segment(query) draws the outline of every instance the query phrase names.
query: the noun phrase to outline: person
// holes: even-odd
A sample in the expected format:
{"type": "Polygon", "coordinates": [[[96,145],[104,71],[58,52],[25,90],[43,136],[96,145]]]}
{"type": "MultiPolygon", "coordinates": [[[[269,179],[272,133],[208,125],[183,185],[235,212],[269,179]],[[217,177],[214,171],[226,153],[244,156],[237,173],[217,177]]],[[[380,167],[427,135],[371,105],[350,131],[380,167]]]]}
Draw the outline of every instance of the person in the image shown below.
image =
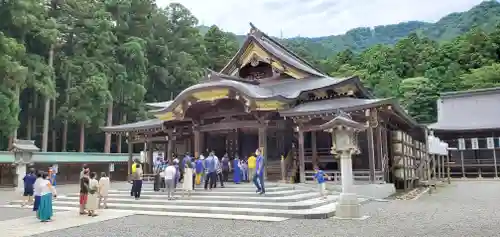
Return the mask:
{"type": "Polygon", "coordinates": [[[239,184],[241,180],[241,169],[240,160],[238,156],[239,155],[236,155],[234,160],[233,161],[233,180],[235,184],[239,184]]]}
{"type": "Polygon", "coordinates": [[[317,181],[318,185],[318,189],[321,196],[321,200],[322,198],[323,200],[327,198],[326,188],[325,179],[329,179],[329,175],[325,174],[323,170],[319,169],[318,165],[317,167],[316,165],[314,169],[315,171],[314,179],[317,181]]]}
{"type": "Polygon", "coordinates": [[[182,187],[182,196],[184,197],[185,192],[187,191],[188,193],[188,197],[190,197],[193,189],[193,167],[191,162],[190,161],[186,161],[184,165],[184,181],[182,187]]]}
{"type": "Polygon", "coordinates": [[[165,170],[167,167],[167,166],[166,162],[161,162],[163,163],[160,169],[160,174],[159,172],[160,178],[160,190],[163,192],[165,192],[166,187],[165,176],[165,170]]]}
{"type": "Polygon", "coordinates": [[[110,184],[110,180],[108,176],[105,172],[102,172],[99,181],[99,202],[98,207],[100,208],[102,202],[104,209],[108,209],[107,202],[109,192],[110,184]]]}
{"type": "Polygon", "coordinates": [[[196,160],[195,165],[195,170],[196,176],[195,181],[196,179],[196,185],[200,185],[203,175],[204,171],[204,167],[203,163],[204,161],[204,157],[203,155],[199,155],[201,156],[196,160]]]}
{"type": "Polygon", "coordinates": [[[88,174],[89,176],[89,171],[90,170],[86,169],[83,174],[82,178],[80,180],[80,186],[79,205],[80,205],[79,214],[82,215],[89,214],[85,212],[85,209],[87,202],[89,191],[89,184],[90,180],[88,174]]]}
{"type": "Polygon", "coordinates": [[[192,188],[194,192],[195,189],[195,180],[196,176],[195,167],[196,164],[194,159],[192,159],[191,162],[192,175],[191,176],[192,180],[191,184],[192,182],[192,188]]]}
{"type": "MultiPolygon", "coordinates": [[[[222,165],[219,159],[215,154],[214,156],[215,160],[216,172],[216,180],[218,179],[220,182],[221,187],[224,188],[224,181],[222,175],[222,165]]],[[[217,185],[216,184],[218,182],[215,182],[215,186],[214,187],[215,189],[217,185]]]]}
{"type": "Polygon", "coordinates": [[[176,174],[177,171],[174,165],[172,165],[172,162],[167,162],[169,163],[165,170],[165,177],[164,177],[166,185],[167,194],[168,200],[172,200],[173,198],[173,192],[175,188],[175,184],[176,174]]]}
{"type": "Polygon", "coordinates": [[[179,182],[183,181],[184,180],[184,176],[185,172],[184,169],[186,165],[186,163],[191,163],[192,159],[189,152],[186,152],[184,157],[181,162],[179,166],[180,172],[180,177],[179,182]]]}
{"type": "Polygon", "coordinates": [[[160,173],[162,169],[162,166],[161,157],[157,157],[157,159],[154,164],[153,171],[154,177],[154,181],[153,190],[156,192],[160,191],[161,185],[161,177],[160,173]]]}
{"type": "Polygon", "coordinates": [[[35,182],[33,186],[34,186],[34,200],[33,211],[37,212],[36,213],[37,219],[38,217],[38,211],[37,213],[40,204],[40,200],[42,193],[41,186],[40,184],[43,180],[42,176],[43,174],[40,170],[38,173],[37,171],[36,177],[37,177],[35,182]]]}
{"type": "Polygon", "coordinates": [[[253,182],[257,189],[256,192],[262,195],[263,194],[265,194],[264,181],[264,159],[262,153],[259,149],[257,149],[255,154],[257,155],[256,163],[255,172],[253,175],[253,182]]]}
{"type": "Polygon", "coordinates": [[[37,176],[35,175],[35,171],[32,167],[27,174],[23,177],[24,189],[23,197],[24,196],[25,197],[25,201],[22,205],[22,206],[29,205],[33,202],[34,188],[34,183],[36,182],[37,176]]]}
{"type": "Polygon", "coordinates": [[[205,178],[205,183],[204,188],[206,191],[209,187],[210,190],[215,187],[216,179],[216,163],[214,155],[214,152],[211,152],[207,158],[205,160],[205,167],[206,171],[205,178]]]}
{"type": "Polygon", "coordinates": [[[242,176],[242,181],[247,182],[249,181],[248,169],[248,165],[246,161],[242,160],[240,160],[242,176]]]}
{"type": "Polygon", "coordinates": [[[176,188],[177,188],[177,184],[179,183],[180,179],[180,170],[179,163],[178,159],[174,159],[174,166],[176,170],[176,175],[174,181],[174,193],[176,188]]]}
{"type": "Polygon", "coordinates": [[[142,181],[143,173],[143,172],[141,164],[140,165],[139,161],[136,161],[135,166],[135,172],[132,173],[133,184],[132,187],[132,193],[135,199],[138,200],[140,199],[141,192],[142,188],[142,184],[143,180],[142,181]]]}
{"type": "Polygon", "coordinates": [[[85,171],[89,172],[89,169],[87,165],[85,163],[82,167],[82,169],[80,173],[80,179],[81,179],[83,178],[85,174],[84,175],[85,171]]]}
{"type": "Polygon", "coordinates": [[[92,216],[93,217],[98,215],[95,213],[98,208],[99,201],[97,200],[99,199],[98,194],[99,183],[96,178],[97,174],[94,172],[92,172],[89,177],[90,179],[89,184],[88,195],[87,199],[86,208],[88,212],[88,216],[92,216]]]}
{"type": "Polygon", "coordinates": [[[52,199],[57,196],[55,188],[52,185],[48,173],[43,172],[42,176],[42,180],[38,183],[39,187],[38,187],[41,192],[40,203],[37,212],[37,216],[41,222],[50,222],[53,215],[52,199]]]}
{"type": "Polygon", "coordinates": [[[251,176],[252,178],[255,173],[256,163],[256,158],[255,154],[252,153],[248,158],[248,168],[249,172],[248,172],[251,176]]]}
{"type": "Polygon", "coordinates": [[[228,182],[230,169],[230,163],[229,158],[227,152],[223,157],[221,161],[222,163],[222,177],[224,181],[224,182],[228,182]]]}
{"type": "Polygon", "coordinates": [[[49,179],[52,185],[55,186],[56,186],[56,179],[57,171],[54,166],[50,166],[48,170],[49,179]]]}

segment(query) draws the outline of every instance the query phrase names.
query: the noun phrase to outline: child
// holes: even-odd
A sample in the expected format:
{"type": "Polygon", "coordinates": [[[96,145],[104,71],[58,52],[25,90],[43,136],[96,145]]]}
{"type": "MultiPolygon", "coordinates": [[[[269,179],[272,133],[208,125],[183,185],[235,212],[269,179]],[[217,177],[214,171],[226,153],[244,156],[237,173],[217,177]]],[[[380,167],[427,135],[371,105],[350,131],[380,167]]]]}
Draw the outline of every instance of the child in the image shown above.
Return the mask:
{"type": "Polygon", "coordinates": [[[325,181],[326,181],[325,178],[329,180],[329,176],[325,174],[322,170],[321,171],[317,165],[314,169],[315,171],[314,179],[317,180],[320,194],[322,196],[321,199],[325,200],[327,197],[325,181]]]}

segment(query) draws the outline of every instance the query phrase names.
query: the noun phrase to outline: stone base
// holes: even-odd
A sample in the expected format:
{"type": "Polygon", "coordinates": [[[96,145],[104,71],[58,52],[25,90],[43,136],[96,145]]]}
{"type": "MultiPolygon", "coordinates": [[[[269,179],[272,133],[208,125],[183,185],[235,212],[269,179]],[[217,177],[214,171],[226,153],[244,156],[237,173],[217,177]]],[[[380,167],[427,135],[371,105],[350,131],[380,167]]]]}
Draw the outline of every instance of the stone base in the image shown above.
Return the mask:
{"type": "Polygon", "coordinates": [[[358,199],[356,194],[350,193],[341,193],[339,197],[338,201],[336,205],[336,209],[335,216],[339,219],[358,219],[362,218],[360,207],[361,206],[358,199]]]}

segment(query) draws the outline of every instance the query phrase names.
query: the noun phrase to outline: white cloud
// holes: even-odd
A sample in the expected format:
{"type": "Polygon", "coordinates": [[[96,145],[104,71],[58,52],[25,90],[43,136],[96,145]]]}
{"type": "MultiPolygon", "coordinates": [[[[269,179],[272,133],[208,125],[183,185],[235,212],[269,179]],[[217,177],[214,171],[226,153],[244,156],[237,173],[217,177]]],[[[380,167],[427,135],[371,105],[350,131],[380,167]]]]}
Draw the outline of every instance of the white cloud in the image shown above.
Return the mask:
{"type": "Polygon", "coordinates": [[[479,4],[483,0],[256,0],[250,1],[231,0],[156,0],[160,6],[165,6],[172,2],[179,2],[189,9],[199,19],[200,24],[209,25],[215,24],[225,30],[238,34],[248,34],[249,27],[248,23],[252,22],[261,30],[271,35],[279,36],[281,31],[284,37],[303,36],[314,37],[341,34],[352,28],[367,26],[368,27],[417,20],[433,22],[450,13],[468,10],[475,5],[479,4]]]}

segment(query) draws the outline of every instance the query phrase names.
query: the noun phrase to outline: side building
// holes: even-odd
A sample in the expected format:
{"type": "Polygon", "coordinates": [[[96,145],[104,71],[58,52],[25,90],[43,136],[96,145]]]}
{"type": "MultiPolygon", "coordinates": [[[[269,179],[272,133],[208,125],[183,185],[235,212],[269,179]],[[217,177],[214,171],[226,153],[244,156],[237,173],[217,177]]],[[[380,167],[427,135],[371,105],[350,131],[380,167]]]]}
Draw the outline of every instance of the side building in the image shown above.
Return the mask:
{"type": "Polygon", "coordinates": [[[494,88],[464,91],[457,92],[443,93],[437,101],[438,115],[438,120],[436,123],[429,125],[435,136],[448,143],[450,147],[457,148],[457,150],[450,151],[451,167],[451,173],[453,177],[464,177],[468,178],[489,177],[498,177],[498,163],[497,159],[500,158],[500,87],[494,88]]]}
{"type": "Polygon", "coordinates": [[[170,160],[174,153],[181,154],[188,150],[196,156],[212,150],[220,157],[227,153],[231,158],[236,156],[247,157],[259,147],[264,151],[267,180],[291,179],[302,182],[312,180],[313,166],[318,165],[340,181],[339,163],[331,153],[332,142],[330,134],[317,128],[341,113],[347,113],[353,120],[366,124],[368,130],[358,135],[360,153],[353,158],[354,175],[357,181],[374,183],[395,182],[404,187],[415,182],[418,178],[426,148],[425,127],[418,124],[391,98],[375,98],[362,84],[358,77],[336,78],[330,77],[252,25],[243,45],[227,65],[219,72],[209,71],[199,83],[184,90],[172,101],[149,103],[150,111],[156,118],[150,120],[102,128],[105,132],[128,136],[129,147],[136,143],[144,143],[148,154],[147,163],[152,164],[153,150],[162,150],[170,160]]]}

